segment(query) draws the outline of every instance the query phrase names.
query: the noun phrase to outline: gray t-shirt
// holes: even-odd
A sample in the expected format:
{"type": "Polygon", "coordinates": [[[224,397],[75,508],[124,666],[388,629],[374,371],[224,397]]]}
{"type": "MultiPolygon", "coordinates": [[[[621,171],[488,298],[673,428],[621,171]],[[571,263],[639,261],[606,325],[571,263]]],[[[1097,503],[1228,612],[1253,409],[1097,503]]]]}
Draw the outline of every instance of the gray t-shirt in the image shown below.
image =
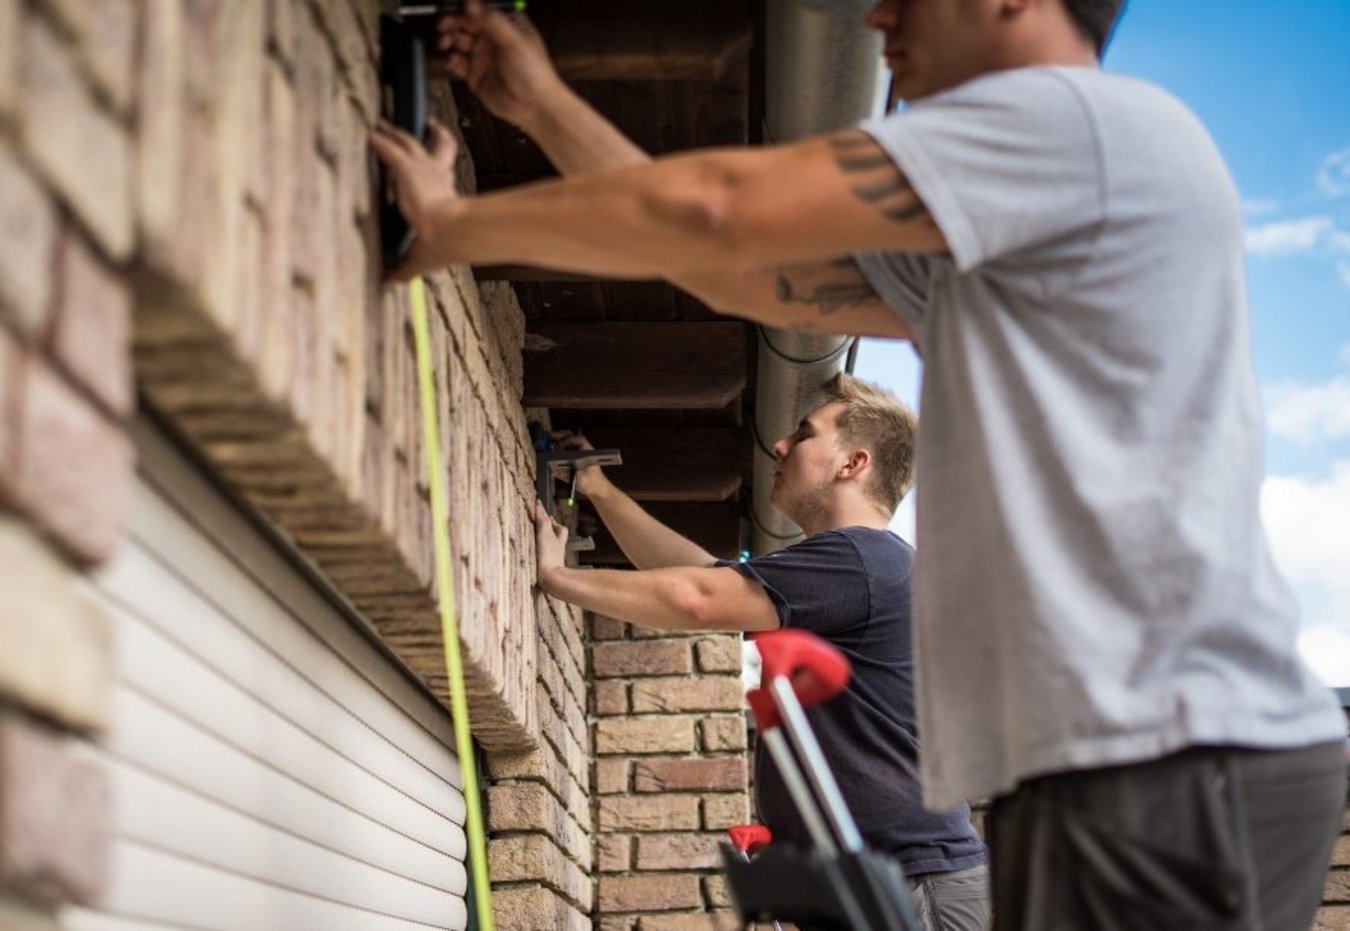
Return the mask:
{"type": "Polygon", "coordinates": [[[1154,86],[1090,69],[1037,68],[988,75],[865,126],[904,171],[948,240],[951,258],[861,253],[858,263],[879,293],[913,328],[924,363],[917,473],[919,541],[914,583],[918,710],[926,804],[936,808],[1008,790],[1030,776],[1142,760],[1198,743],[1288,748],[1343,738],[1343,721],[1330,691],[1316,681],[1296,654],[1297,610],[1270,557],[1257,509],[1262,469],[1262,425],[1250,354],[1241,215],[1234,185],[1211,139],[1188,109],[1154,86]]]}

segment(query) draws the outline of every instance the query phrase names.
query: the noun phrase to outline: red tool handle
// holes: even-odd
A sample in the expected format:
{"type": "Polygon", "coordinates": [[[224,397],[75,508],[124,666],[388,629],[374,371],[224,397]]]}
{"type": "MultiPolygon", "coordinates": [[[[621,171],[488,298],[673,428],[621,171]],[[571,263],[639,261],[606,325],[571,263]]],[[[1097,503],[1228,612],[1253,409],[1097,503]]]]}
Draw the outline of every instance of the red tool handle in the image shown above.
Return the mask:
{"type": "Polygon", "coordinates": [[[734,847],[743,854],[748,856],[771,844],[772,836],[770,829],[763,825],[739,825],[729,828],[727,833],[734,847]]]}
{"type": "MultiPolygon", "coordinates": [[[[818,636],[803,630],[788,629],[757,634],[753,638],[761,654],[761,682],[766,684],[781,676],[788,677],[802,707],[808,707],[830,700],[846,688],[851,675],[851,667],[847,659],[834,647],[818,636]]],[[[765,688],[748,693],[747,698],[760,731],[774,728],[779,722],[778,712],[765,688]]]]}

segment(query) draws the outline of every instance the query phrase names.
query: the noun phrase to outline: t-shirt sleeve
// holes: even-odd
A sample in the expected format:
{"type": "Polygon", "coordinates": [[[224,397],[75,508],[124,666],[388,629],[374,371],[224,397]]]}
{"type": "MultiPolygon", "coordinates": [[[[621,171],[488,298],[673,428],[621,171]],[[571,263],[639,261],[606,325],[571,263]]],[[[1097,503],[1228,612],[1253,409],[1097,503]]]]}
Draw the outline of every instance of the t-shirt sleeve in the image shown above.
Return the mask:
{"type": "Polygon", "coordinates": [[[839,633],[867,623],[870,613],[870,595],[864,563],[854,542],[841,532],[828,532],[817,535],[786,549],[741,563],[725,564],[762,585],[775,607],[782,627],[795,627],[823,634],[839,633]]]}
{"type": "Polygon", "coordinates": [[[1097,229],[1104,218],[1106,188],[1099,138],[1090,107],[1069,75],[1054,69],[1023,69],[981,78],[914,104],[904,111],[862,125],[895,160],[943,233],[958,269],[964,273],[1007,255],[1097,229]]]}
{"type": "Polygon", "coordinates": [[[930,257],[912,254],[866,252],[854,254],[854,259],[863,275],[887,305],[893,309],[904,321],[917,330],[921,330],[930,297],[932,271],[930,257]]]}

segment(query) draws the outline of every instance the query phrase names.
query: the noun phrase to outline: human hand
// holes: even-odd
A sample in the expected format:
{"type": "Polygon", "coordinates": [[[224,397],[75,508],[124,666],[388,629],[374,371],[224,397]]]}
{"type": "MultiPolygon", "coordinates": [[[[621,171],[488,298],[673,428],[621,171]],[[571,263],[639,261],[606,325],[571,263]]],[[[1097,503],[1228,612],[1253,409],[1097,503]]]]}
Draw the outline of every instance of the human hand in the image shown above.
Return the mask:
{"type": "Polygon", "coordinates": [[[550,581],[552,574],[565,567],[568,532],[567,528],[549,516],[543,503],[536,499],[533,516],[536,528],[537,584],[546,591],[550,591],[550,581]]]}
{"type": "Polygon", "coordinates": [[[440,122],[428,120],[430,143],[427,147],[406,131],[382,119],[370,136],[370,146],[389,172],[395,189],[398,208],[416,235],[405,261],[387,274],[390,279],[401,281],[443,267],[444,263],[436,260],[434,251],[437,214],[450,212],[461,199],[455,185],[453,169],[459,145],[453,136],[440,122]]]}
{"type": "MultiPolygon", "coordinates": [[[[576,489],[588,498],[594,499],[610,487],[609,480],[600,466],[589,466],[578,471],[576,489]]],[[[576,451],[593,449],[592,444],[581,434],[562,431],[553,433],[554,442],[562,449],[576,451]]]]}
{"type": "Polygon", "coordinates": [[[448,72],[464,81],[491,113],[528,131],[536,115],[548,108],[553,97],[565,88],[551,61],[541,36],[524,13],[509,14],[486,8],[477,0],[470,0],[463,15],[444,16],[437,24],[436,49],[445,59],[448,72]]]}

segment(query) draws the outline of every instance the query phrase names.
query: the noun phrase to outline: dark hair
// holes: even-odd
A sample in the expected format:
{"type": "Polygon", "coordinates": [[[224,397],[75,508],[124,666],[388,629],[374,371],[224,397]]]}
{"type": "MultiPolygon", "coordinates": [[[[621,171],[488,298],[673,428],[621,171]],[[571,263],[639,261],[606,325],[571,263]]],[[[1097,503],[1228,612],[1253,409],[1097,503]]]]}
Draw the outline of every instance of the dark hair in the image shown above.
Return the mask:
{"type": "Polygon", "coordinates": [[[1127,0],[1063,0],[1067,12],[1080,31],[1092,41],[1099,57],[1102,55],[1122,12],[1127,0]]]}

